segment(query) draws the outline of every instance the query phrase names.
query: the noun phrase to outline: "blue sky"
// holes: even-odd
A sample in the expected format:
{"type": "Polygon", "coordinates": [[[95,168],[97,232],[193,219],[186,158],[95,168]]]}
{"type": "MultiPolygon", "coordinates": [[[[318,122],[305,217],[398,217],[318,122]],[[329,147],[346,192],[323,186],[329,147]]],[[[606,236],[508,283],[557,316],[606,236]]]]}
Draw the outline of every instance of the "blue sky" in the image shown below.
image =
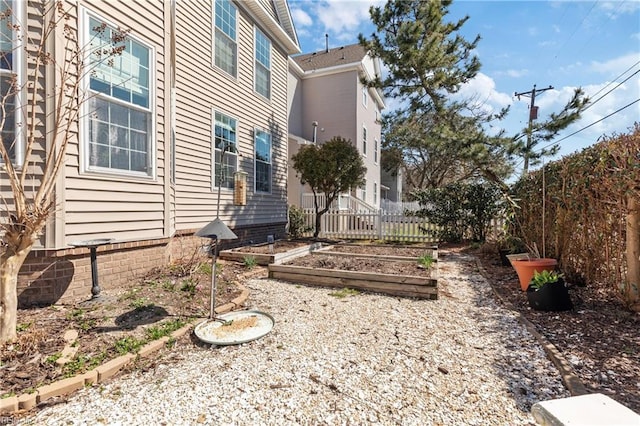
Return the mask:
{"type": "MultiPolygon", "coordinates": [[[[499,124],[511,134],[517,133],[527,124],[530,99],[525,97],[518,100],[513,93],[530,91],[535,83],[538,89],[551,86],[555,88],[535,96],[541,119],[553,112],[558,112],[568,100],[576,87],[582,87],[593,100],[601,98],[585,111],[582,118],[559,135],[557,140],[562,138],[560,155],[571,153],[594,143],[603,135],[626,133],[636,120],[640,122],[640,69],[640,1],[488,1],[454,0],[448,16],[449,22],[470,15],[461,32],[470,41],[478,34],[482,37],[476,52],[483,66],[477,77],[460,91],[466,96],[475,96],[483,101],[484,108],[494,110],[511,104],[511,111],[507,119],[499,124]],[[636,102],[620,112],[616,111],[635,101],[636,102]],[[573,136],[568,135],[591,125],[573,136]],[[596,122],[613,113],[612,117],[596,122]]],[[[374,29],[370,22],[368,10],[370,5],[383,5],[384,1],[362,0],[288,0],[303,53],[325,49],[325,33],[329,34],[329,46],[334,47],[356,43],[359,32],[369,36],[374,29]]],[[[394,102],[388,102],[389,108],[394,108],[394,102]]]]}

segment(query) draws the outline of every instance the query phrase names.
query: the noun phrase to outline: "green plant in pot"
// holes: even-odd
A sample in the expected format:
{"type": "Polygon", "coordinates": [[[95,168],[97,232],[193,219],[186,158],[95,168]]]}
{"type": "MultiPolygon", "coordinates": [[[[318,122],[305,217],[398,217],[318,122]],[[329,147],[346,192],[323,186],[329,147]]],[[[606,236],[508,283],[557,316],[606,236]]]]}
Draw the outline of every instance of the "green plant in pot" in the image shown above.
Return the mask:
{"type": "Polygon", "coordinates": [[[526,247],[522,241],[517,237],[507,234],[503,234],[496,242],[498,250],[501,260],[503,266],[510,266],[511,263],[507,257],[507,255],[527,252],[526,247]]]}
{"type": "Polygon", "coordinates": [[[535,310],[546,311],[558,311],[571,310],[573,306],[566,286],[562,274],[555,271],[545,270],[541,272],[535,272],[527,289],[527,297],[531,308],[535,310]]]}

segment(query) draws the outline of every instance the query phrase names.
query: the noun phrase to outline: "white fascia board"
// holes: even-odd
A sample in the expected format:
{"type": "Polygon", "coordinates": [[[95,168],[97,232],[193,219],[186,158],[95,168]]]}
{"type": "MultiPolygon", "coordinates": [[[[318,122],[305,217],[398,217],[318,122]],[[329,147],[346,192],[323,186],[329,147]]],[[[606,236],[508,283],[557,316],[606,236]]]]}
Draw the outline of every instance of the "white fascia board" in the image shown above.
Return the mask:
{"type": "Polygon", "coordinates": [[[287,54],[296,54],[301,52],[299,44],[291,38],[278,22],[266,11],[262,5],[255,0],[244,0],[246,1],[236,2],[236,4],[248,13],[254,21],[262,23],[265,29],[269,30],[270,34],[274,37],[276,42],[284,49],[287,54]]]}

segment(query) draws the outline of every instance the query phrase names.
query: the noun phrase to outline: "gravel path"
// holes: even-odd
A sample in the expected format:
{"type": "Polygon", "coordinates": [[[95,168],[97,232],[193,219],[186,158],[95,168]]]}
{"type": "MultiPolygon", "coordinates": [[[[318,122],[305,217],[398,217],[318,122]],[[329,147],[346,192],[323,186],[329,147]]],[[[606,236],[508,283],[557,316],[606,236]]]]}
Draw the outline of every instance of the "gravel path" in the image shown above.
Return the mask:
{"type": "Polygon", "coordinates": [[[43,409],[36,416],[23,420],[28,424],[140,424],[283,425],[306,424],[497,425],[535,424],[530,413],[530,406],[539,400],[570,396],[561,383],[558,373],[540,347],[511,313],[495,303],[489,286],[476,269],[472,258],[453,253],[440,260],[439,275],[442,294],[438,301],[413,300],[373,294],[361,294],[341,299],[329,295],[330,289],[300,286],[263,279],[248,281],[251,294],[248,305],[274,315],[276,326],[269,335],[248,344],[225,347],[199,347],[185,340],[168,357],[174,361],[158,364],[153,371],[136,372],[101,386],[85,389],[70,398],[68,402],[43,409]]]}

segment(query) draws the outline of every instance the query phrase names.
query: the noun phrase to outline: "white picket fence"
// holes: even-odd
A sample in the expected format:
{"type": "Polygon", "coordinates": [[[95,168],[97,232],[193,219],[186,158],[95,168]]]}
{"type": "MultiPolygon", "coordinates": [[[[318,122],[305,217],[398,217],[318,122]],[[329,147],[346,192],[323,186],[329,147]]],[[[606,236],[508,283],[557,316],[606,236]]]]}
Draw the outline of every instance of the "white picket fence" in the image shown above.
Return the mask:
{"type": "MultiPolygon", "coordinates": [[[[386,212],[382,210],[373,213],[365,212],[355,212],[343,210],[332,210],[324,214],[321,219],[321,227],[320,238],[335,239],[366,239],[429,243],[437,241],[434,232],[436,227],[423,218],[412,216],[407,216],[402,212],[386,212]]],[[[315,227],[315,212],[311,209],[304,209],[306,226],[311,229],[306,235],[311,236],[315,227]]]]}

